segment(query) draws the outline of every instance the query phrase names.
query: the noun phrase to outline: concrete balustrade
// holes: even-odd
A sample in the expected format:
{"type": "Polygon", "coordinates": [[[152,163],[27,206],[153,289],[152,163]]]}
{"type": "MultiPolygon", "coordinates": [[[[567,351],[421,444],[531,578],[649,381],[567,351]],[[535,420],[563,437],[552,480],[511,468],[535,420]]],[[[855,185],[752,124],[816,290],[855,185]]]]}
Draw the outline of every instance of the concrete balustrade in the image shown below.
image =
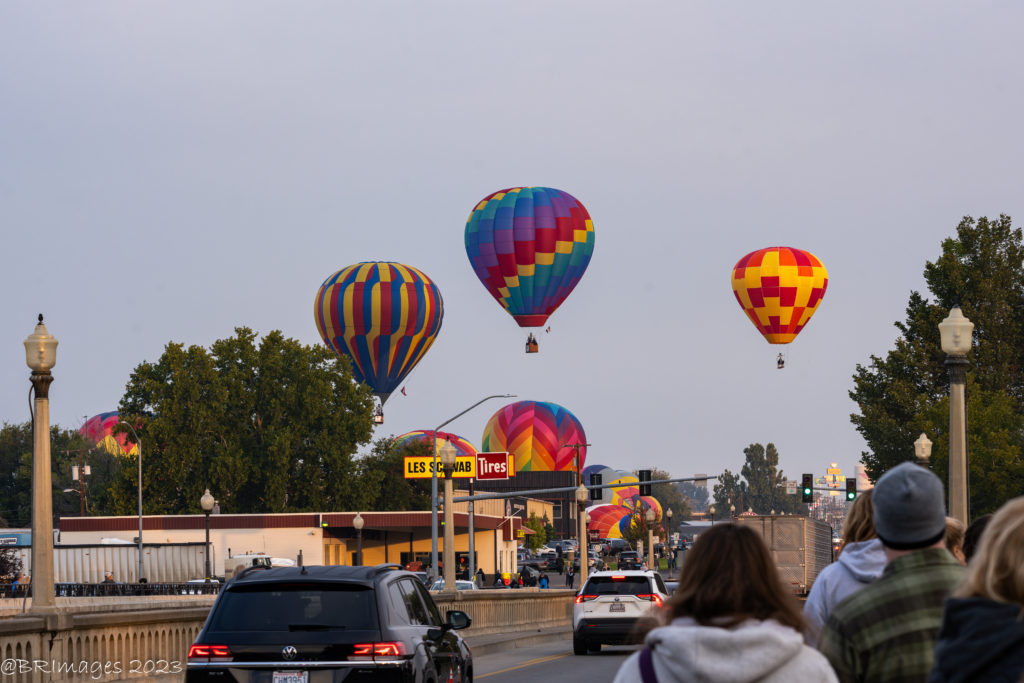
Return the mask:
{"type": "MultiPolygon", "coordinates": [[[[4,661],[0,678],[11,683],[31,683],[47,681],[151,679],[182,680],[188,649],[206,619],[215,596],[181,596],[94,598],[57,598],[57,615],[38,616],[22,612],[22,599],[0,599],[0,655],[4,661]],[[34,664],[35,659],[46,662],[45,667],[34,664]]],[[[574,590],[517,589],[466,591],[433,594],[442,614],[453,609],[464,611],[472,617],[472,627],[460,633],[466,637],[535,632],[541,629],[570,626],[574,590]]]]}

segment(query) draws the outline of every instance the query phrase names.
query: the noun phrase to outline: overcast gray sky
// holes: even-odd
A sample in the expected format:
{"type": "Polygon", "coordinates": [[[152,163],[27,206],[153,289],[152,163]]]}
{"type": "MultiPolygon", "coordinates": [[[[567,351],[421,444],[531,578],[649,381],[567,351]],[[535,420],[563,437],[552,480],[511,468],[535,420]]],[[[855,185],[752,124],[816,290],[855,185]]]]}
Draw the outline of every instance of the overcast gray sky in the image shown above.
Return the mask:
{"type": "MultiPolygon", "coordinates": [[[[314,295],[325,277],[358,260],[393,260],[419,267],[441,287],[446,317],[435,345],[388,403],[380,435],[432,428],[492,392],[560,403],[578,416],[593,446],[587,461],[624,469],[655,465],[678,476],[740,468],[747,444],[775,442],[791,478],[836,461],[850,474],[865,445],[848,420],[857,407],[848,397],[855,365],[892,348],[909,293],[962,216],[1010,214],[1021,224],[1022,86],[1019,46],[1024,7],[1017,2],[463,2],[7,2],[0,5],[0,288],[0,420],[25,422],[29,382],[22,344],[40,311],[60,344],[51,397],[52,420],[66,428],[117,406],[132,368],[157,358],[169,340],[206,346],[243,325],[320,344],[312,313],[314,295]],[[597,243],[588,271],[542,337],[540,354],[523,354],[524,334],[476,280],[463,248],[464,222],[477,201],[493,191],[521,184],[565,189],[583,202],[593,217],[597,243]],[[777,244],[810,250],[829,268],[829,290],[811,323],[789,348],[786,370],[734,300],[728,279],[735,261],[755,249],[777,244]]],[[[502,403],[493,400],[451,425],[477,445],[487,419],[502,403]]]]}

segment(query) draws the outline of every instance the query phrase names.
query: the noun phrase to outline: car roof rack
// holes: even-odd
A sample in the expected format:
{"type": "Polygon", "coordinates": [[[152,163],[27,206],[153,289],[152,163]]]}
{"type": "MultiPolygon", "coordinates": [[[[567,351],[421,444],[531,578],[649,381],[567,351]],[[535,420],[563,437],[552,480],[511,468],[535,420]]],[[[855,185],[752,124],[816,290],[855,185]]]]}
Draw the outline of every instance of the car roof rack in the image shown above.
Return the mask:
{"type": "Polygon", "coordinates": [[[373,577],[388,571],[403,570],[403,568],[400,564],[394,563],[383,563],[372,567],[369,570],[369,576],[373,577]]]}

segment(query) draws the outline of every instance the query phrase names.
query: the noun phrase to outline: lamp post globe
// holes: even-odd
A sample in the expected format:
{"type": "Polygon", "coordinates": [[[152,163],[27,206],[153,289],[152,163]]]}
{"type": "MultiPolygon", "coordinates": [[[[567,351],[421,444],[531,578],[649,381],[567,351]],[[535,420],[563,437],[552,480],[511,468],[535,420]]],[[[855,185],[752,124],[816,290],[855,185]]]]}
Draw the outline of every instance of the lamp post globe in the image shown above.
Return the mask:
{"type": "Polygon", "coordinates": [[[207,488],[202,496],[200,500],[201,507],[204,512],[205,518],[205,578],[207,582],[211,581],[210,541],[210,515],[214,508],[215,500],[211,494],[209,489],[207,488]]]}
{"type": "Polygon", "coordinates": [[[357,567],[363,565],[361,546],[362,545],[361,536],[365,521],[358,511],[353,521],[353,527],[357,533],[357,542],[356,563],[357,567]]]}
{"type": "Polygon", "coordinates": [[[931,454],[933,442],[930,440],[923,431],[914,443],[915,454],[919,464],[927,468],[931,454]]]}
{"type": "Polygon", "coordinates": [[[714,516],[716,511],[716,509],[715,505],[711,505],[708,510],[710,514],[711,518],[711,522],[713,525],[714,520],[714,516]]]}
{"type": "Polygon", "coordinates": [[[971,349],[974,324],[963,315],[959,305],[955,305],[944,320],[939,325],[941,348],[947,355],[945,363],[949,376],[950,390],[949,402],[950,408],[949,441],[949,515],[968,525],[967,452],[965,390],[968,361],[966,355],[971,349]]]}
{"type": "Polygon", "coordinates": [[[42,614],[56,613],[54,582],[51,453],[48,389],[53,378],[50,371],[55,364],[58,341],[48,333],[41,313],[33,333],[24,340],[27,366],[32,370],[30,378],[34,393],[33,416],[32,522],[31,571],[32,612],[42,614]]]}

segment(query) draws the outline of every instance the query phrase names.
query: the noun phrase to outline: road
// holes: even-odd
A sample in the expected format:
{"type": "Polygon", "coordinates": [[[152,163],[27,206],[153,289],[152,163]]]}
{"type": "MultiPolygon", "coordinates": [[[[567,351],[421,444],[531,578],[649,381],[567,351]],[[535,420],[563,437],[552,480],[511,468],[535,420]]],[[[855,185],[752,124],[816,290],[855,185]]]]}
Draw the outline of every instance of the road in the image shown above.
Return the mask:
{"type": "Polygon", "coordinates": [[[516,648],[481,656],[474,656],[474,680],[489,683],[517,683],[524,680],[571,681],[585,681],[589,683],[610,683],[614,678],[622,662],[635,650],[637,646],[603,646],[601,653],[582,656],[573,656],[571,639],[558,639],[542,645],[525,648],[516,648]]]}

